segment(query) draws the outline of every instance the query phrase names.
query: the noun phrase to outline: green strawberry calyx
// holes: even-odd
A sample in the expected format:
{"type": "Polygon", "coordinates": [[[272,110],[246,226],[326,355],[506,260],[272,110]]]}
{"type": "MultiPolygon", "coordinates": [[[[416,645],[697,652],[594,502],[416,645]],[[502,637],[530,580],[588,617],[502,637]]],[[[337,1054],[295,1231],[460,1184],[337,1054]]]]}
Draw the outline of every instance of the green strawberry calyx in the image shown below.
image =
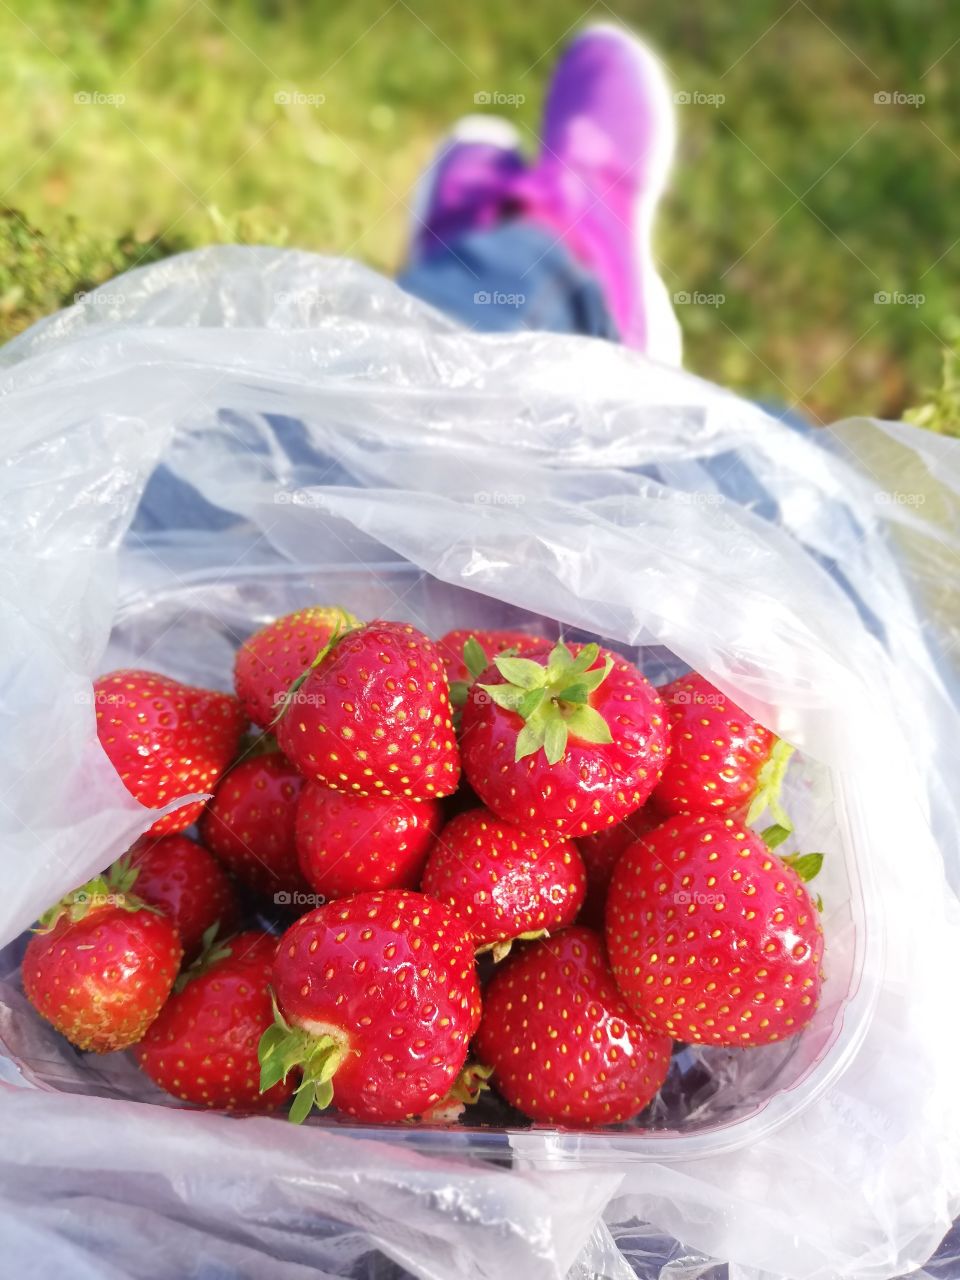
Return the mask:
{"type": "Polygon", "coordinates": [[[784,778],[795,748],[781,739],[776,739],[769,756],[759,772],[757,788],[752,799],[746,815],[746,821],[749,826],[768,810],[773,818],[776,825],[792,830],[792,823],[779,801],[784,778]]]}
{"type": "MultiPolygon", "coordinates": [[[[807,853],[785,854],[778,855],[783,863],[791,868],[804,883],[812,881],[819,873],[822,868],[824,857],[823,852],[809,852],[807,853]]],[[[780,824],[775,824],[766,828],[761,834],[761,838],[771,851],[778,849],[792,833],[792,828],[780,824]]]]}
{"type": "Polygon", "coordinates": [[[420,1114],[406,1117],[405,1124],[418,1125],[425,1123],[440,1123],[455,1124],[463,1114],[465,1107],[477,1103],[484,1092],[488,1091],[490,1087],[487,1082],[493,1073],[493,1068],[477,1063],[466,1062],[444,1098],[420,1114]]]}
{"type": "MultiPolygon", "coordinates": [[[[489,659],[476,637],[471,635],[464,644],[463,657],[464,664],[471,678],[469,681],[453,681],[450,685],[450,699],[453,708],[462,708],[466,703],[470,687],[489,666],[489,659]]],[[[512,656],[516,650],[508,649],[500,656],[512,656]]]]}
{"type": "Polygon", "coordinates": [[[493,1071],[492,1067],[477,1063],[466,1062],[450,1089],[448,1097],[452,1099],[467,1105],[477,1104],[483,1092],[488,1091],[490,1087],[488,1083],[493,1071]]]}
{"type": "Polygon", "coordinates": [[[476,956],[490,952],[495,963],[502,961],[511,951],[514,942],[521,941],[534,941],[541,940],[549,936],[548,930],[543,929],[521,933],[510,939],[502,939],[482,945],[476,951],[476,956]]]}
{"type": "Polygon", "coordinates": [[[590,705],[590,697],[606,679],[615,662],[608,654],[601,666],[593,668],[600,655],[599,644],[586,644],[575,657],[561,639],[551,652],[545,664],[534,660],[505,655],[496,656],[494,663],[504,683],[477,685],[497,706],[519,715],[525,722],[517,737],[515,762],[543,749],[549,765],[556,764],[563,758],[570,735],[586,743],[606,744],[614,741],[604,717],[590,705]]]}
{"type": "Polygon", "coordinates": [[[46,933],[52,930],[61,918],[65,916],[73,923],[83,920],[91,911],[108,906],[129,912],[144,910],[157,914],[162,914],[159,910],[131,892],[140,870],[131,864],[129,852],[104,872],[96,876],[63,897],[40,917],[38,933],[46,933]]]}
{"type": "Polygon", "coordinates": [[[287,1078],[291,1070],[299,1069],[303,1077],[294,1095],[288,1118],[292,1123],[301,1124],[314,1109],[325,1110],[334,1098],[333,1079],[346,1054],[345,1042],[332,1034],[314,1034],[302,1028],[292,1027],[284,1018],[271,991],[275,1022],[263,1032],[258,1047],[258,1060],[261,1068],[260,1089],[261,1094],[287,1078]]]}
{"type": "Polygon", "coordinates": [[[295,695],[312,673],[324,660],[344,637],[361,626],[359,619],[343,608],[337,606],[330,611],[336,614],[335,626],[328,640],[318,652],[310,664],[291,684],[285,693],[278,698],[278,711],[268,727],[268,731],[273,729],[283,717],[295,700],[295,695]]]}
{"type": "Polygon", "coordinates": [[[212,968],[233,954],[233,950],[229,939],[218,938],[220,923],[218,919],[203,932],[200,953],[192,963],[181,971],[174,983],[174,991],[179,993],[192,981],[208,972],[212,968]]]}

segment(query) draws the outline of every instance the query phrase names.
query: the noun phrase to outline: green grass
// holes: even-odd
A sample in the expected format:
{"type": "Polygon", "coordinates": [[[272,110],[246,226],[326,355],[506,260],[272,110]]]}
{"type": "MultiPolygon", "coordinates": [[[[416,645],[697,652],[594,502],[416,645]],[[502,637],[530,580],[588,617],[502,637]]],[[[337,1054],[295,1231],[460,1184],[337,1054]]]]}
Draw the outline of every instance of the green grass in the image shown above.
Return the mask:
{"type": "MultiPolygon", "coordinates": [[[[107,0],[103,3],[12,0],[0,9],[0,207],[0,336],[7,336],[127,267],[177,250],[227,239],[285,244],[358,257],[387,272],[403,259],[409,191],[438,137],[482,89],[526,96],[511,112],[533,148],[543,87],[559,41],[578,22],[612,17],[605,3],[516,4],[515,0],[453,5],[444,0],[351,0],[351,4],[177,0],[107,0]],[[276,101],[281,93],[324,96],[322,104],[276,101]],[[123,96],[120,103],[74,101],[77,93],[123,96]]],[[[725,295],[722,306],[682,306],[691,369],[751,394],[802,405],[821,420],[858,412],[896,416],[937,378],[951,307],[956,308],[960,256],[952,199],[960,164],[959,24],[943,0],[743,0],[736,4],[666,5],[630,0],[615,13],[647,33],[664,54],[679,90],[725,96],[722,106],[681,106],[681,156],[659,229],[659,253],[670,290],[725,295]],[[876,104],[877,91],[925,94],[922,107],[876,104]],[[876,305],[875,293],[923,294],[922,305],[876,305]]]]}

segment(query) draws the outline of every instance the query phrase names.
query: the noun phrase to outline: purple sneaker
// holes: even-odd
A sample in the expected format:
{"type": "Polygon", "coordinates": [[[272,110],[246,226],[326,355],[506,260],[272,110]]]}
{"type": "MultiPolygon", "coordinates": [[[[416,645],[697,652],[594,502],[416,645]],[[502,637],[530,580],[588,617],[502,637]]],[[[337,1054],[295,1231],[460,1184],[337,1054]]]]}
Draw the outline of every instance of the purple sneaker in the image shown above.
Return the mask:
{"type": "Polygon", "coordinates": [[[439,147],[432,163],[422,176],[414,193],[412,204],[413,223],[409,265],[415,265],[465,233],[495,226],[502,219],[504,204],[509,200],[513,182],[524,172],[525,163],[519,149],[519,135],[512,124],[498,116],[479,114],[462,118],[439,147]]]}
{"type": "Polygon", "coordinates": [[[597,276],[624,343],[663,363],[680,365],[682,357],[681,333],[666,289],[656,269],[652,248],[653,217],[670,170],[676,135],[673,96],[660,62],[642,42],[616,26],[597,25],[580,33],[562,55],[554,74],[545,108],[540,158],[517,188],[527,216],[556,233],[579,261],[597,276]]]}

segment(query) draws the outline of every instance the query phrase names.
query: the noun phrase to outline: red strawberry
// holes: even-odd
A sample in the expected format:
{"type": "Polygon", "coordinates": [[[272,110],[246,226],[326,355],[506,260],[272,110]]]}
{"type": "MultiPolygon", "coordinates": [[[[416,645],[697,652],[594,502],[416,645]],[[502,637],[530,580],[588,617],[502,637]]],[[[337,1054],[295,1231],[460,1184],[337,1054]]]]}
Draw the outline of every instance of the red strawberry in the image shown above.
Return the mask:
{"type": "Polygon", "coordinates": [[[261,728],[268,728],[281,710],[284,698],[291,686],[307,669],[329,642],[335,631],[360,625],[357,618],[339,606],[306,608],[280,618],[256,632],[241,647],[236,654],[234,672],[235,690],[247,717],[261,728]]]}
{"type": "Polygon", "coordinates": [[[460,765],[445,674],[435,644],[410,625],[392,622],[375,622],[344,635],[298,688],[277,727],[278,745],[304,775],[333,789],[363,795],[428,799],[453,793],[460,778],[460,765]]]}
{"type": "Polygon", "coordinates": [[[172,920],[180,936],[185,958],[190,961],[201,949],[203,936],[212,925],[218,924],[221,936],[233,932],[239,921],[239,906],[234,887],[215,858],[197,843],[183,835],[172,835],[153,841],[144,841],[135,846],[122,863],[136,874],[131,881],[138,897],[148,904],[158,908],[172,920]]]}
{"type": "Polygon", "coordinates": [[[821,982],[822,932],[817,911],[798,875],[770,850],[758,836],[732,819],[702,815],[675,815],[628,848],[617,864],[607,900],[607,940],[614,975],[629,1004],[653,1027],[682,1040],[747,1047],[784,1039],[799,1032],[815,1013],[821,982]]]}
{"type": "Polygon", "coordinates": [[[171,920],[118,888],[115,879],[100,875],[53,907],[27,945],[21,968],[25,994],[41,1015],[81,1050],[102,1053],[123,1049],[139,1040],[159,1012],[172,987],[182,959],[181,941],[171,920]]]}
{"type": "Polygon", "coordinates": [[[671,1042],[667,1036],[649,1031],[633,1014],[615,985],[600,936],[587,928],[574,927],[512,955],[494,974],[485,990],[483,1016],[476,1042],[477,1055],[493,1069],[492,1079],[499,1092],[513,1106],[537,1122],[561,1125],[604,1125],[624,1122],[643,1110],[661,1087],[670,1064],[671,1042]]]}
{"type": "MultiPolygon", "coordinates": [[[[97,726],[100,743],[128,790],[145,806],[156,809],[187,793],[212,791],[219,777],[236,754],[244,723],[238,702],[230,695],[188,686],[158,674],[142,670],[120,670],[99,678],[94,684],[97,726]]],[[[155,836],[182,831],[196,820],[204,806],[200,801],[182,807],[154,823],[146,834],[155,836]]]]}
{"type": "Polygon", "coordinates": [[[733,816],[746,813],[746,822],[753,822],[768,806],[779,824],[790,825],[778,802],[780,785],[793,749],[748,715],[699,674],[690,673],[659,689],[670,717],[672,750],[661,780],[653,794],[653,802],[663,815],[684,812],[733,816]]]}
{"type": "Polygon", "coordinates": [[[278,751],[248,759],[235,766],[221,783],[200,822],[201,837],[206,845],[237,879],[255,893],[269,900],[290,902],[294,894],[307,892],[308,887],[299,869],[294,836],[297,804],[304,779],[278,751]]]}
{"type": "Polygon", "coordinates": [[[332,1099],[340,1110],[362,1121],[391,1121],[422,1114],[446,1098],[464,1064],[469,1041],[479,1024],[480,1002],[471,941],[465,929],[444,906],[423,895],[402,890],[362,894],[317,908],[294,923],[282,937],[273,971],[273,986],[281,1017],[261,1040],[262,1088],[269,1088],[299,1065],[304,1073],[289,1117],[301,1122],[315,1104],[323,1109],[332,1099]]]}
{"type": "Polygon", "coordinates": [[[314,890],[331,900],[367,890],[410,888],[417,886],[429,848],[441,825],[441,806],[437,800],[412,801],[358,796],[335,792],[315,782],[305,783],[297,810],[296,841],[301,871],[314,890]]]}
{"type": "Polygon", "coordinates": [[[512,630],[453,630],[441,637],[437,644],[447,675],[453,704],[462,707],[469,686],[489,665],[492,658],[507,651],[519,656],[551,646],[547,638],[512,630]]]}
{"type": "Polygon", "coordinates": [[[579,917],[579,922],[602,931],[604,927],[607,892],[617,862],[627,847],[642,835],[662,822],[662,815],[656,815],[648,804],[616,825],[581,838],[576,842],[586,870],[587,885],[586,898],[579,917]]]}
{"type": "Polygon", "coordinates": [[[495,959],[501,959],[514,939],[537,937],[573,922],[583,902],[586,879],[581,859],[573,842],[503,821],[481,807],[455,817],[443,829],[428,858],[422,880],[423,892],[448,905],[470,930],[475,944],[481,950],[493,949],[495,959]]]}
{"type": "Polygon", "coordinates": [[[266,933],[249,930],[217,945],[206,967],[196,974],[186,971],[184,987],[171,996],[134,1051],[140,1068],[160,1087],[178,1099],[200,1106],[229,1110],[268,1111],[286,1103],[293,1094],[293,1083],[280,1082],[261,1095],[257,1051],[262,1034],[275,1020],[268,986],[278,939],[266,933]]]}
{"type": "Polygon", "coordinates": [[[468,780],[487,807],[504,819],[572,836],[585,835],[614,824],[642,805],[660,777],[668,750],[667,726],[658,694],[634,666],[593,644],[570,649],[561,640],[553,650],[524,658],[500,657],[471,688],[463,713],[461,750],[468,780]]]}

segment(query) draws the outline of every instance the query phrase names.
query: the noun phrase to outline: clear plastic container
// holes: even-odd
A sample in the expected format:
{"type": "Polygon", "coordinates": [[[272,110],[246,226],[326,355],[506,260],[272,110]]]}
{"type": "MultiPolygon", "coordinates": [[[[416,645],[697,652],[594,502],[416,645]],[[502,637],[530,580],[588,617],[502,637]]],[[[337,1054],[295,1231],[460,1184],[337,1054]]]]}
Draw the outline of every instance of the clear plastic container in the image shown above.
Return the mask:
{"type": "MultiPolygon", "coordinates": [[[[868,1024],[875,991],[864,980],[866,947],[881,942],[866,932],[856,816],[828,773],[811,760],[795,758],[789,770],[786,797],[805,848],[822,849],[827,857],[816,887],[824,899],[825,983],[818,1013],[802,1034],[777,1045],[744,1050],[697,1046],[677,1047],[666,1084],[648,1110],[629,1125],[589,1132],[558,1131],[554,1142],[530,1144],[538,1161],[603,1159],[604,1164],[708,1155],[748,1143],[801,1111],[832,1082],[858,1047],[868,1024]]],[[[509,626],[557,635],[557,623],[443,583],[410,566],[395,562],[363,567],[275,570],[232,570],[226,575],[182,579],[174,590],[128,597],[119,609],[104,667],[144,666],[211,687],[229,688],[234,650],[248,634],[276,616],[317,601],[341,603],[359,616],[408,620],[434,636],[456,627],[509,626]]],[[[83,1058],[50,1033],[38,1044],[8,1045],[32,1081],[41,1086],[177,1105],[137,1071],[128,1055],[83,1058]]],[[[487,1098],[455,1127],[380,1128],[355,1126],[331,1112],[309,1122],[452,1154],[503,1157],[507,1139],[522,1154],[529,1123],[494,1098],[487,1098]]],[[[658,682],[679,673],[683,666],[663,648],[629,649],[614,644],[658,682]]]]}

